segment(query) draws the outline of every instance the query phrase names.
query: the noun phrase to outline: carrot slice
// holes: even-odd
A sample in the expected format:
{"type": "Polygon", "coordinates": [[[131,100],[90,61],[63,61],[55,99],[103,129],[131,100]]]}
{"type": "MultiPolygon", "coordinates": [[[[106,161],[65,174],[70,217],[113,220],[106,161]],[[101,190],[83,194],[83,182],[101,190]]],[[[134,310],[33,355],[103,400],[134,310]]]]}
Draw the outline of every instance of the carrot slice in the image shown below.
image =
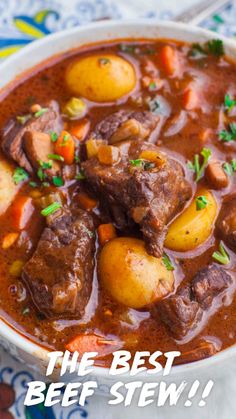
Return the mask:
{"type": "Polygon", "coordinates": [[[170,76],[179,71],[179,61],[178,57],[177,52],[172,46],[166,45],[162,48],[160,55],[161,61],[168,76],[169,75],[170,76]]]}
{"type": "Polygon", "coordinates": [[[183,105],[186,110],[193,110],[197,108],[199,104],[199,98],[197,93],[195,89],[190,88],[186,90],[183,95],[183,105]]]}
{"type": "Polygon", "coordinates": [[[100,245],[104,247],[105,243],[111,240],[116,237],[116,231],[113,225],[114,224],[108,223],[110,224],[103,224],[99,225],[98,230],[98,236],[100,245]]]}
{"type": "Polygon", "coordinates": [[[81,120],[71,126],[70,131],[71,135],[75,136],[78,140],[83,141],[89,131],[90,123],[88,119],[84,119],[82,120],[81,120]]]}
{"type": "Polygon", "coordinates": [[[11,212],[13,220],[13,225],[16,229],[21,230],[25,228],[31,217],[34,211],[34,207],[32,203],[32,198],[31,198],[27,196],[19,196],[13,203],[11,212]]]}
{"type": "Polygon", "coordinates": [[[82,192],[78,194],[77,198],[80,205],[83,209],[87,210],[91,210],[97,207],[98,204],[97,201],[87,195],[86,193],[82,192]]]}
{"type": "Polygon", "coordinates": [[[5,235],[2,241],[2,247],[4,250],[7,249],[13,245],[16,241],[18,239],[19,233],[17,233],[11,232],[13,233],[9,233],[5,235]]]}
{"type": "Polygon", "coordinates": [[[72,137],[68,131],[63,130],[60,135],[55,144],[55,153],[58,154],[64,158],[64,162],[69,165],[73,164],[74,160],[75,150],[75,145],[74,141],[72,137]]]}
{"type": "Polygon", "coordinates": [[[65,345],[65,348],[71,352],[77,351],[81,354],[88,352],[98,352],[97,357],[102,357],[106,355],[110,354],[116,350],[121,346],[121,342],[112,340],[109,340],[104,337],[93,334],[88,334],[82,335],[77,335],[77,336],[65,345]]]}

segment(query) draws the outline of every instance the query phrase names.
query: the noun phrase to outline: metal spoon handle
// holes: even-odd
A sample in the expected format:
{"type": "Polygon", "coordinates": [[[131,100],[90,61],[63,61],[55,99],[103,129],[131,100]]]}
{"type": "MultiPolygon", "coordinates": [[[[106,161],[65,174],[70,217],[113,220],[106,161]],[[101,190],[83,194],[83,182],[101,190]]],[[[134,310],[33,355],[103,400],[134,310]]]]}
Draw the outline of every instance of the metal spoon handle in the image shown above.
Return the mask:
{"type": "Polygon", "coordinates": [[[229,0],[204,0],[199,3],[191,7],[185,11],[178,15],[174,17],[174,21],[194,24],[196,25],[202,22],[202,21],[210,16],[219,9],[229,3],[229,0]]]}

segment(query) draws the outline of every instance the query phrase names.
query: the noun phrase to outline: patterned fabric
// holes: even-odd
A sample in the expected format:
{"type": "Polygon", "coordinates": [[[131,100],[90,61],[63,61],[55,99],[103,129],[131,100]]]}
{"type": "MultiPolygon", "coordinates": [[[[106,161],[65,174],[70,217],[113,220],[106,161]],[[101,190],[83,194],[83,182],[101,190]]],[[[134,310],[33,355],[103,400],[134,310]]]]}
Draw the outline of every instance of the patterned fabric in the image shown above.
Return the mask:
{"type": "MultiPolygon", "coordinates": [[[[3,59],[34,40],[56,31],[87,23],[91,21],[107,18],[116,19],[124,18],[145,17],[165,19],[170,19],[195,2],[191,0],[184,0],[177,2],[170,0],[151,0],[147,2],[140,0],[97,0],[0,0],[0,59],[3,59]]],[[[57,407],[49,408],[39,405],[29,408],[24,407],[23,403],[27,388],[27,382],[32,380],[39,379],[35,374],[25,368],[21,364],[6,353],[4,349],[0,349],[0,418],[9,417],[27,419],[72,419],[87,418],[96,419],[125,417],[119,413],[118,417],[114,410],[107,409],[106,401],[102,401],[96,396],[84,407],[74,405],[70,408],[64,408],[57,407]],[[3,403],[6,398],[8,403],[3,403]]],[[[230,37],[236,36],[236,8],[230,2],[227,6],[202,23],[202,26],[230,37]]],[[[129,413],[127,417],[144,417],[136,412],[135,416],[129,413]]]]}

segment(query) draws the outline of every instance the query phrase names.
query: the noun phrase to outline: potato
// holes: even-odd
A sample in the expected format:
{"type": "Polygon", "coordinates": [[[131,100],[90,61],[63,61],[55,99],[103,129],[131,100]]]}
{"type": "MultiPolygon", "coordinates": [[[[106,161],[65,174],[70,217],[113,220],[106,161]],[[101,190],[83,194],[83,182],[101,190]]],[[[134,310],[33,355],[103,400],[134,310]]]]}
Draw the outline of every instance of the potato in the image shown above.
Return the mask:
{"type": "Polygon", "coordinates": [[[7,209],[12,202],[19,188],[14,182],[12,177],[13,173],[12,166],[2,159],[0,162],[0,215],[2,215],[7,209]]]}
{"type": "Polygon", "coordinates": [[[95,102],[107,102],[114,101],[131,92],[135,86],[136,82],[136,76],[134,68],[129,62],[118,56],[110,54],[106,54],[104,55],[94,55],[83,58],[74,62],[67,68],[65,77],[67,86],[72,93],[78,96],[81,96],[95,102]]]}
{"type": "Polygon", "coordinates": [[[177,251],[188,251],[194,249],[207,240],[211,233],[214,225],[214,221],[217,213],[217,204],[213,194],[208,189],[200,189],[187,209],[175,219],[169,228],[165,242],[165,246],[170,249],[177,251]],[[208,202],[207,206],[203,209],[199,210],[196,209],[196,196],[205,196],[208,202]]]}
{"type": "Polygon", "coordinates": [[[156,300],[161,299],[166,295],[173,290],[174,280],[174,276],[172,271],[168,271],[162,262],[162,258],[158,259],[148,254],[145,249],[144,242],[138,239],[125,237],[120,237],[109,241],[103,248],[100,255],[98,265],[99,279],[102,285],[112,296],[117,301],[131,308],[140,308],[156,300]]]}

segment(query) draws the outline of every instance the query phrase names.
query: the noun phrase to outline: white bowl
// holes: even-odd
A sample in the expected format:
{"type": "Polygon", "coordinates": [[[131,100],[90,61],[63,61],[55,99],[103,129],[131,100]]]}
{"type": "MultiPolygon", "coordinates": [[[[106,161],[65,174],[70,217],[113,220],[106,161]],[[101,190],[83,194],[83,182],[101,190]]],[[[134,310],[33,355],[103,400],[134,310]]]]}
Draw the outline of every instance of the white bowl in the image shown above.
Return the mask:
{"type": "MultiPolygon", "coordinates": [[[[168,22],[161,22],[154,20],[136,20],[132,21],[106,21],[75,28],[48,36],[29,45],[3,62],[0,66],[0,90],[26,72],[30,74],[31,68],[55,55],[90,43],[128,38],[137,39],[141,38],[150,39],[171,39],[189,42],[202,42],[216,38],[216,34],[200,28],[178,23],[168,22]]],[[[207,379],[226,376],[234,367],[236,356],[236,346],[232,346],[210,358],[189,364],[173,367],[171,375],[165,381],[173,381],[177,383],[183,380],[191,381],[198,379],[205,383],[207,379]]],[[[0,343],[8,352],[44,376],[47,363],[47,350],[32,342],[14,329],[1,318],[0,323],[0,343]]],[[[128,374],[116,377],[108,376],[108,369],[95,367],[92,378],[86,375],[85,379],[97,379],[99,392],[103,394],[108,393],[110,385],[119,380],[126,382],[137,379],[137,376],[131,378],[128,374]]],[[[236,60],[236,42],[220,36],[224,43],[226,54],[236,60]]],[[[138,379],[148,382],[160,379],[160,374],[155,376],[144,373],[140,373],[138,379]]],[[[63,377],[64,382],[78,381],[77,375],[63,377]]],[[[51,380],[57,379],[57,371],[51,380]]]]}

